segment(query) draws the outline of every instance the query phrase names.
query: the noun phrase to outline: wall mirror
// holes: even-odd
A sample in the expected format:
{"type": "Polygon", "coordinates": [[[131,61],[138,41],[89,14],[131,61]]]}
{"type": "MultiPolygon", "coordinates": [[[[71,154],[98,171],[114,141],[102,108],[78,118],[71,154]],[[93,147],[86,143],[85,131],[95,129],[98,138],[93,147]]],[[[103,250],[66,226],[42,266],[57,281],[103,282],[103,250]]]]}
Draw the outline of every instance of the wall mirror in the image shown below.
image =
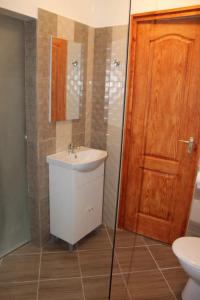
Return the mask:
{"type": "Polygon", "coordinates": [[[80,118],[81,103],[81,99],[83,87],[83,45],[80,43],[69,41],[59,38],[55,37],[51,37],[50,44],[50,77],[49,110],[49,122],[58,121],[75,120],[80,118]]]}

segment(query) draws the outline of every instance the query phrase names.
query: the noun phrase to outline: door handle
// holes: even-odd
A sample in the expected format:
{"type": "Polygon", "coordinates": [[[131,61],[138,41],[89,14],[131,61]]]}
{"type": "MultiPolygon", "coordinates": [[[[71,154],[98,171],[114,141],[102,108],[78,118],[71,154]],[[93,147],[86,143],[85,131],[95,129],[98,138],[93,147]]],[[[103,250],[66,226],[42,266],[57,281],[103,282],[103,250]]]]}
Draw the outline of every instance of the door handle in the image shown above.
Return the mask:
{"type": "Polygon", "coordinates": [[[191,154],[192,154],[194,147],[195,143],[194,142],[194,138],[192,137],[190,137],[189,140],[179,140],[179,142],[184,143],[188,145],[188,153],[191,154]]]}

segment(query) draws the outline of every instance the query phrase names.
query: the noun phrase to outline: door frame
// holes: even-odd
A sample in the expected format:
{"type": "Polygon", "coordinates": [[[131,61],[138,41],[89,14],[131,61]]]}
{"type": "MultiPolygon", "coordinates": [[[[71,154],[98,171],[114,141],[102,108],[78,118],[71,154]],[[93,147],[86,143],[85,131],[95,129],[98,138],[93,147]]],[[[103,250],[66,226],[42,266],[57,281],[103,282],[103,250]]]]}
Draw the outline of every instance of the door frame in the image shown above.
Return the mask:
{"type": "Polygon", "coordinates": [[[129,45],[129,51],[128,74],[127,91],[124,127],[122,162],[121,176],[120,199],[119,207],[118,224],[120,228],[124,227],[125,220],[126,202],[126,195],[128,180],[128,170],[130,149],[131,135],[132,113],[134,108],[133,85],[134,80],[135,76],[135,71],[136,59],[135,59],[137,43],[137,27],[140,22],[149,21],[169,19],[171,20],[174,19],[191,17],[200,16],[200,5],[193,6],[171,9],[167,10],[155,11],[148,12],[135,14],[131,15],[129,45]]]}

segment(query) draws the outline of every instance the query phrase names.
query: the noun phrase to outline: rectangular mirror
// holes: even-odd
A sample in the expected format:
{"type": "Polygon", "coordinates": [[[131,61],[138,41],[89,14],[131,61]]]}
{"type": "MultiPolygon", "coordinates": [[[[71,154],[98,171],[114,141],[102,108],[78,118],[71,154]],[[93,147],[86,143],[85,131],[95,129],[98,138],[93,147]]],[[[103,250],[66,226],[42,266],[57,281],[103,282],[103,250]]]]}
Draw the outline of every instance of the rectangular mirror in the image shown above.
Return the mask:
{"type": "Polygon", "coordinates": [[[62,39],[55,37],[51,37],[50,52],[50,82],[49,105],[49,122],[71,120],[75,120],[80,118],[81,97],[82,93],[83,85],[83,65],[82,44],[62,39]]]}
{"type": "Polygon", "coordinates": [[[80,113],[81,101],[83,86],[83,52],[82,45],[81,43],[73,42],[69,41],[68,44],[67,68],[67,89],[66,114],[67,120],[72,120],[81,118],[80,117],[80,113]]]}

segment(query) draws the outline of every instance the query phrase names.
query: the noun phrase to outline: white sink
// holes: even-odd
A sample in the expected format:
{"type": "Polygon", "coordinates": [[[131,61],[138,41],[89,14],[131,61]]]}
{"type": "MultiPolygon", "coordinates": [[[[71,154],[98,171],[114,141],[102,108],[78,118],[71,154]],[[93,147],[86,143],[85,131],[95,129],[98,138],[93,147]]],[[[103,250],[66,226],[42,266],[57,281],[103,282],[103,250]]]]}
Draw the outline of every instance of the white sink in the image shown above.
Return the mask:
{"type": "Polygon", "coordinates": [[[56,165],[70,169],[76,170],[78,171],[87,172],[95,169],[105,160],[107,156],[107,152],[106,151],[93,149],[92,148],[80,147],[79,149],[74,152],[76,153],[68,153],[67,151],[61,152],[58,153],[53,155],[47,156],[47,162],[56,165]]]}

